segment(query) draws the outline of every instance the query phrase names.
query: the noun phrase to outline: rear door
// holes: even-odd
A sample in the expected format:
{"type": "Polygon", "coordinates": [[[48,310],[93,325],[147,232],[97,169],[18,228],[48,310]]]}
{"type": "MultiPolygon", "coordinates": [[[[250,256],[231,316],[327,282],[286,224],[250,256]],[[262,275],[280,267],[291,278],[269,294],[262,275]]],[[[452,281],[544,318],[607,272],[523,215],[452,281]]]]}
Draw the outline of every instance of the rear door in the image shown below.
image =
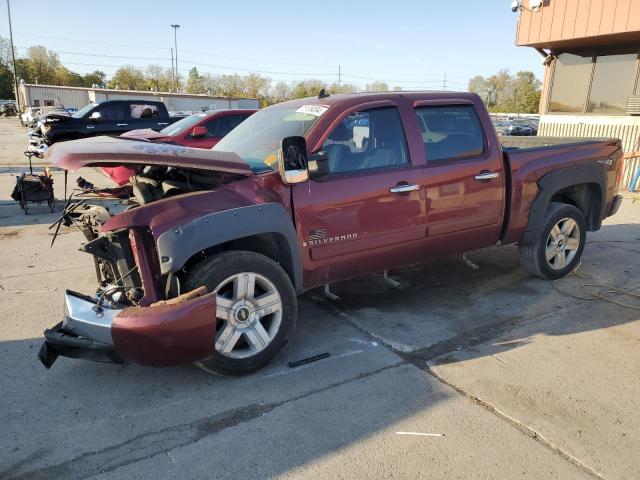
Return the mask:
{"type": "Polygon", "coordinates": [[[295,216],[300,242],[303,247],[303,266],[305,270],[305,287],[311,287],[414,261],[422,256],[425,239],[424,201],[415,169],[412,165],[401,115],[396,106],[392,104],[378,108],[358,107],[347,112],[333,123],[321,148],[329,157],[330,174],[321,180],[314,180],[293,186],[293,199],[295,216]]]}
{"type": "Polygon", "coordinates": [[[415,111],[420,128],[427,165],[420,167],[420,183],[426,193],[427,255],[434,256],[480,248],[496,243],[501,230],[505,200],[505,179],[501,149],[488,140],[496,137],[485,132],[475,107],[472,103],[447,103],[416,102],[415,111]]]}
{"type": "Polygon", "coordinates": [[[168,124],[168,120],[160,118],[162,113],[158,104],[153,102],[134,101],[127,102],[126,110],[127,118],[126,125],[121,125],[125,129],[122,131],[127,131],[137,129],[142,129],[149,128],[155,130],[159,130],[168,124]],[[160,125],[161,121],[166,121],[166,125],[160,125]]]}

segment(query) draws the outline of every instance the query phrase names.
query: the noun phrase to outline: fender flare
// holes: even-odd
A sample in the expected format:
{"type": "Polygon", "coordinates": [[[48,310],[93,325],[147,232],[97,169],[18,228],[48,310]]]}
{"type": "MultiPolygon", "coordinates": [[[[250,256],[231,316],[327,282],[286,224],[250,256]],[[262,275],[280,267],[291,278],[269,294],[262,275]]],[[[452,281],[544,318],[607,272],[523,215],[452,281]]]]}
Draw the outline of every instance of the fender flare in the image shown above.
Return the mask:
{"type": "Polygon", "coordinates": [[[607,189],[607,175],[604,163],[596,162],[559,169],[543,175],[538,181],[539,191],[538,196],[532,201],[527,228],[520,244],[530,245],[536,242],[538,233],[542,227],[549,204],[554,194],[565,188],[582,184],[595,184],[599,186],[601,195],[599,215],[594,220],[591,230],[594,231],[600,229],[605,209],[605,196],[607,189]]]}
{"type": "Polygon", "coordinates": [[[268,203],[236,208],[209,214],[195,218],[184,224],[174,227],[158,236],[157,241],[157,247],[161,274],[166,274],[177,271],[183,267],[189,259],[199,252],[220,244],[239,239],[261,234],[279,234],[284,238],[289,248],[291,257],[293,281],[296,291],[302,291],[302,262],[295,228],[289,212],[280,203],[268,203]]]}

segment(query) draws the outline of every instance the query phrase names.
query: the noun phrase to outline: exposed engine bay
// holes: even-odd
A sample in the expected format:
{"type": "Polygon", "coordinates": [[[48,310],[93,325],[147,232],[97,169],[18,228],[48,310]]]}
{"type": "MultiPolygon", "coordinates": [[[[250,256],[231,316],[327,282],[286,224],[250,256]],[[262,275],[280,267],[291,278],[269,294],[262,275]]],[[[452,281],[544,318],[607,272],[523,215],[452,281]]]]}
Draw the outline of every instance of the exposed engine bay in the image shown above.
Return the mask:
{"type": "MultiPolygon", "coordinates": [[[[88,203],[92,200],[119,200],[125,211],[138,208],[163,199],[193,192],[211,190],[237,179],[239,175],[222,172],[188,169],[169,166],[147,166],[134,169],[128,184],[113,188],[97,188],[82,179],[67,201],[61,216],[51,227],[56,227],[52,245],[62,225],[79,229],[87,241],[79,250],[93,255],[98,286],[94,299],[97,308],[119,308],[138,305],[145,299],[144,277],[139,270],[137,256],[142,249],[155,249],[152,237],[148,229],[135,228],[104,233],[100,233],[101,226],[114,215],[109,206],[88,203]]],[[[178,279],[170,275],[166,280],[165,298],[148,298],[146,303],[175,297],[181,293],[178,279]]]]}

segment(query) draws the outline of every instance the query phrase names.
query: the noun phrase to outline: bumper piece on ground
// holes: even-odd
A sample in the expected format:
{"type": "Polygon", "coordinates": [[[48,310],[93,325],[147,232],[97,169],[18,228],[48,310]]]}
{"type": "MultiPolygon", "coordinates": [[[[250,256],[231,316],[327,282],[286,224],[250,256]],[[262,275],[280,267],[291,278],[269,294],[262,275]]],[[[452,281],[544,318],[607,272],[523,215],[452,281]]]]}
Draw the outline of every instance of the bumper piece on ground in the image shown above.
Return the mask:
{"type": "Polygon", "coordinates": [[[60,355],[73,358],[87,359],[92,361],[116,363],[124,363],[123,359],[117,354],[111,345],[100,342],[90,339],[77,336],[65,331],[62,322],[52,328],[44,331],[45,340],[40,349],[38,357],[45,367],[49,369],[60,355]]]}
{"type": "Polygon", "coordinates": [[[45,340],[37,356],[46,368],[50,368],[59,355],[104,362],[119,363],[129,362],[150,366],[169,366],[198,361],[213,355],[216,329],[216,293],[206,294],[206,289],[202,287],[170,300],[158,302],[147,307],[132,307],[117,309],[97,305],[97,299],[67,290],[65,294],[65,316],[62,322],[44,332],[45,340]]]}

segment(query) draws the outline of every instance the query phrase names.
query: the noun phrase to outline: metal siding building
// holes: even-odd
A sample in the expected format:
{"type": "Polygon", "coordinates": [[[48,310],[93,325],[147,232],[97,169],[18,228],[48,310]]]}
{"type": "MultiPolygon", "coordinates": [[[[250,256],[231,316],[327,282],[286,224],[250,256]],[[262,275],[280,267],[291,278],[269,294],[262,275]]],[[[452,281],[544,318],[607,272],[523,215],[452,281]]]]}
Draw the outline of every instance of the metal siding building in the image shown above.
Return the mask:
{"type": "Polygon", "coordinates": [[[74,107],[79,109],[92,102],[98,102],[106,100],[142,100],[146,99],[164,102],[169,111],[199,111],[212,105],[217,109],[236,108],[259,108],[259,100],[251,98],[227,97],[213,97],[205,95],[199,95],[159,92],[104,89],[26,84],[21,83],[19,89],[22,105],[31,106],[57,106],[61,104],[67,107],[74,107]]]}
{"type": "MultiPolygon", "coordinates": [[[[640,113],[628,108],[640,94],[640,0],[543,0],[540,8],[531,9],[529,0],[523,0],[525,8],[521,9],[516,36],[516,45],[533,47],[546,56],[544,81],[540,107],[541,118],[538,135],[544,136],[575,137],[619,137],[626,152],[640,150],[640,113]]],[[[626,160],[623,181],[626,187],[633,174],[640,165],[640,157],[626,160]]]]}

